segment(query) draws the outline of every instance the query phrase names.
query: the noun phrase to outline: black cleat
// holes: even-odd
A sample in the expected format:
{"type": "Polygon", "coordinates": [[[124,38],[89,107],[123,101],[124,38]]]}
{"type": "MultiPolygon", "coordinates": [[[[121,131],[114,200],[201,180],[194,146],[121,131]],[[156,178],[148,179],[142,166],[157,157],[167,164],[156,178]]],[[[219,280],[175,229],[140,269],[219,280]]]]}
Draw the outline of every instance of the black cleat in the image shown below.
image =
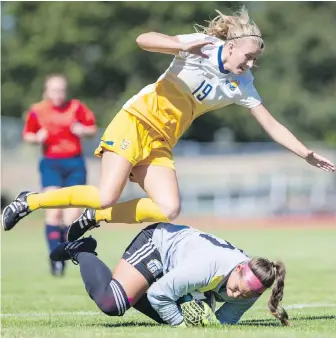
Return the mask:
{"type": "Polygon", "coordinates": [[[98,222],[95,219],[95,210],[93,209],[86,208],[82,214],[78,219],[73,222],[69,228],[67,235],[67,240],[71,242],[76,240],[82,236],[88,231],[98,227],[100,226],[98,222]]]}
{"type": "Polygon", "coordinates": [[[55,262],[59,261],[63,262],[67,260],[72,260],[76,264],[76,257],[78,253],[83,252],[92,253],[96,255],[95,250],[97,246],[97,243],[95,239],[91,237],[86,237],[88,238],[83,238],[72,242],[68,242],[60,243],[50,254],[50,259],[55,262]]]}
{"type": "Polygon", "coordinates": [[[5,207],[2,213],[2,225],[5,231],[9,231],[10,230],[23,218],[28,215],[31,211],[29,208],[27,201],[27,197],[32,194],[35,194],[35,192],[30,192],[24,191],[26,192],[22,192],[18,195],[16,197],[9,205],[5,207]]]}
{"type": "Polygon", "coordinates": [[[63,261],[54,261],[50,260],[50,266],[51,274],[54,276],[59,277],[64,275],[65,266],[65,262],[63,261]]]}

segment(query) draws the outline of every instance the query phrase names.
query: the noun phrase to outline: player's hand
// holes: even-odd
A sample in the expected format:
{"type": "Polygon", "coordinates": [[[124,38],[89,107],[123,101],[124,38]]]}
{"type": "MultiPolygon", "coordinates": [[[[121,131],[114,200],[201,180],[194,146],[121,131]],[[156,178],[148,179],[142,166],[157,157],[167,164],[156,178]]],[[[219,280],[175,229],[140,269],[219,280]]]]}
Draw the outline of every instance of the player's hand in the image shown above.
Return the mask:
{"type": "Polygon", "coordinates": [[[202,52],[202,48],[207,45],[213,45],[213,42],[209,41],[199,40],[189,43],[185,43],[183,48],[182,51],[185,52],[196,55],[200,56],[207,59],[210,57],[202,52]]]}
{"type": "Polygon", "coordinates": [[[46,129],[42,128],[36,133],[36,141],[39,143],[44,143],[48,136],[48,133],[46,129]]]}
{"type": "Polygon", "coordinates": [[[323,170],[328,172],[333,171],[335,171],[335,166],[332,162],[320,155],[312,151],[310,151],[305,159],[308,163],[323,170]]]}
{"type": "Polygon", "coordinates": [[[202,326],[200,327],[209,326],[213,326],[220,325],[220,323],[217,319],[215,314],[206,302],[193,300],[188,302],[181,304],[181,308],[184,321],[187,327],[202,326]]]}
{"type": "Polygon", "coordinates": [[[78,137],[81,137],[85,135],[86,131],[86,127],[82,124],[80,122],[76,122],[72,124],[70,128],[71,132],[78,137]]]}

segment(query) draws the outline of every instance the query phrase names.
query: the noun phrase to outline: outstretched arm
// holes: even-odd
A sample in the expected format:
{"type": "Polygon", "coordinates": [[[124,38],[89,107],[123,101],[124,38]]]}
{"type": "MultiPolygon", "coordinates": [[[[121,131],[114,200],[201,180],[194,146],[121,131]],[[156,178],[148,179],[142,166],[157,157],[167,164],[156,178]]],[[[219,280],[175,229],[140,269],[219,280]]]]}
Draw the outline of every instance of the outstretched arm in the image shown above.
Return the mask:
{"type": "Polygon", "coordinates": [[[177,36],[171,36],[155,32],[149,32],[139,35],[136,40],[136,41],[140,48],[152,52],[157,52],[167,54],[171,54],[176,55],[180,52],[186,52],[208,58],[208,56],[202,53],[201,48],[209,44],[213,43],[209,41],[204,39],[198,39],[189,43],[182,42],[177,36]]]}
{"type": "Polygon", "coordinates": [[[255,107],[250,109],[251,113],[257,120],[264,129],[274,140],[299,156],[304,159],[310,164],[319,168],[325,171],[335,171],[335,166],[332,162],[309,149],[304,145],[285,127],[274,118],[270,113],[263,105],[264,104],[260,104],[255,107]]]}
{"type": "Polygon", "coordinates": [[[182,51],[184,46],[182,42],[180,42],[177,36],[171,36],[159,33],[153,32],[149,32],[139,35],[136,40],[136,41],[140,48],[152,52],[157,52],[169,54],[173,54],[175,55],[182,51]]]}

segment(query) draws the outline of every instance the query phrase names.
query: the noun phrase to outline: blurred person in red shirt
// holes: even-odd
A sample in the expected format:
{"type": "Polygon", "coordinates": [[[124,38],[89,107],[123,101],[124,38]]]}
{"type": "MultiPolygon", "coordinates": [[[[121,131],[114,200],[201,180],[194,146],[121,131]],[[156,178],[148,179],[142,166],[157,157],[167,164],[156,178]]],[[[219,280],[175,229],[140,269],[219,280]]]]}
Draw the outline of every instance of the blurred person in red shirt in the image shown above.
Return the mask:
{"type": "MultiPolygon", "coordinates": [[[[82,153],[81,138],[87,136],[93,136],[97,130],[93,112],[77,99],[67,99],[67,78],[61,74],[55,74],[46,78],[43,96],[44,100],[32,105],[27,115],[23,131],[23,138],[25,142],[32,144],[41,144],[43,156],[40,161],[39,168],[42,186],[44,191],[48,191],[60,188],[86,184],[86,166],[82,153]]],[[[61,242],[66,241],[67,228],[61,224],[70,224],[81,215],[81,209],[77,208],[69,209],[46,209],[45,220],[46,237],[50,252],[61,242]]],[[[65,266],[63,262],[50,262],[52,275],[63,275],[65,266]]]]}

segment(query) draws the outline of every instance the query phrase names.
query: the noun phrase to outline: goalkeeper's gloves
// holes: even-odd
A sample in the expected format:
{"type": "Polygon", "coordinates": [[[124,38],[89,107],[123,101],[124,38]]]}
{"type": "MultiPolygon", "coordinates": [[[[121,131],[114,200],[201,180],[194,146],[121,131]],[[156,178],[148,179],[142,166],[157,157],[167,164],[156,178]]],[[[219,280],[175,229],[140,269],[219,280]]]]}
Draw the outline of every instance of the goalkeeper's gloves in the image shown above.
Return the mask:
{"type": "Polygon", "coordinates": [[[202,327],[207,326],[216,326],[221,324],[217,319],[215,314],[209,306],[208,304],[202,301],[192,300],[193,301],[186,302],[181,305],[182,314],[184,319],[185,324],[187,327],[200,326],[202,327]]]}

